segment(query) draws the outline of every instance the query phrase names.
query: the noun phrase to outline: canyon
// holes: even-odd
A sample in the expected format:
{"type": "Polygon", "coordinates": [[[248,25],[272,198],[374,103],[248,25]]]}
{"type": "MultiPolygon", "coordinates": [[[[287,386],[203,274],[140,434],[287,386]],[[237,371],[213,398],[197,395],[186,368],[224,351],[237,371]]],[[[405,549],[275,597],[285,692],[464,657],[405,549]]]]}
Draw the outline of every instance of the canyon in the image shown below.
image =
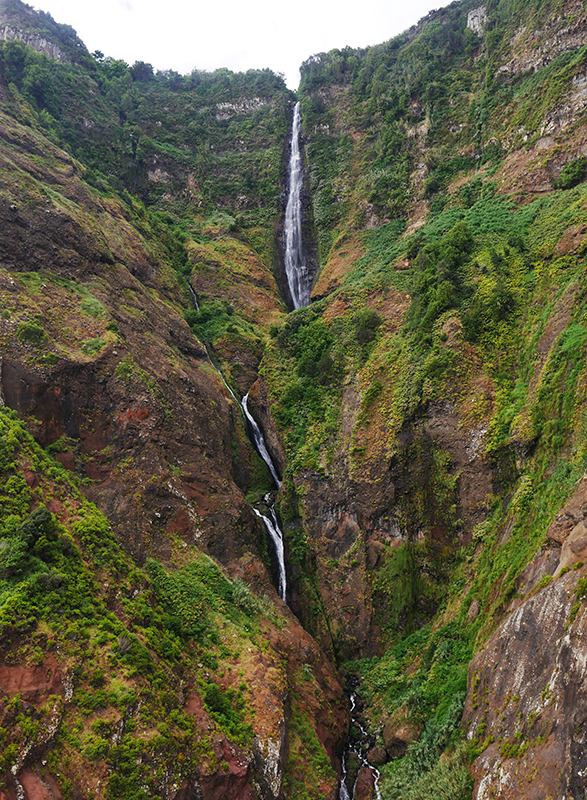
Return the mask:
{"type": "Polygon", "coordinates": [[[89,53],[72,29],[16,0],[3,0],[0,14],[0,799],[122,798],[303,800],[582,798],[585,792],[585,665],[587,398],[585,251],[587,230],[586,13],[581,2],[459,2],[432,12],[402,35],[374,47],[317,53],[303,63],[297,95],[269,70],[166,73],[89,53]]]}

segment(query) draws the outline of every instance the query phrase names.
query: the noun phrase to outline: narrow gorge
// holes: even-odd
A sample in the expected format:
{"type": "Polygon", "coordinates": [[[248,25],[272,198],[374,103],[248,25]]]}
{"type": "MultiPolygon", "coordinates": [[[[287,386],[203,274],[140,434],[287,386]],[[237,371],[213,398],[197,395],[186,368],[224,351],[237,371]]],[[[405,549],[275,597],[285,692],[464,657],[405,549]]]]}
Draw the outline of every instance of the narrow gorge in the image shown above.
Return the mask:
{"type": "Polygon", "coordinates": [[[17,0],[0,1],[0,800],[481,800],[583,800],[587,789],[585,662],[587,515],[587,14],[580,0],[454,2],[380,45],[312,54],[302,65],[296,94],[271,70],[176,73],[89,53],[73,29],[17,0]]]}

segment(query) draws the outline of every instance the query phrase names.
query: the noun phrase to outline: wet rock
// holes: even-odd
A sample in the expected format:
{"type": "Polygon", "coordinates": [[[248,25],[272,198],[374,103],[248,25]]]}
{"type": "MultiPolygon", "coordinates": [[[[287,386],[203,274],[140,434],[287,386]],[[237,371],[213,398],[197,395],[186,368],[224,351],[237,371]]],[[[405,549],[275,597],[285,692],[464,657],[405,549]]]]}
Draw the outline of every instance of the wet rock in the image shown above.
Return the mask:
{"type": "Polygon", "coordinates": [[[418,728],[404,719],[399,720],[393,718],[385,724],[382,734],[384,745],[389,759],[393,760],[404,756],[409,745],[419,737],[420,732],[418,728]]]}
{"type": "Polygon", "coordinates": [[[367,767],[363,766],[359,771],[355,785],[353,797],[353,800],[372,800],[375,796],[375,775],[373,771],[367,767]]]}
{"type": "Polygon", "coordinates": [[[384,765],[388,760],[388,756],[386,748],[380,745],[377,745],[369,751],[367,755],[367,759],[374,767],[378,767],[384,765]]]}

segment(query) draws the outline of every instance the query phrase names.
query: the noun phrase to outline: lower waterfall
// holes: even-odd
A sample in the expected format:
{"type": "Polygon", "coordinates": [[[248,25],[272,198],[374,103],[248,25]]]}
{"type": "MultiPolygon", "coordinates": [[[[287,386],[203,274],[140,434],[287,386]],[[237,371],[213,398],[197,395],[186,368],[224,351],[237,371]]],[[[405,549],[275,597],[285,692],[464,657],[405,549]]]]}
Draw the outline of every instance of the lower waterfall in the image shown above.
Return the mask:
{"type": "Polygon", "coordinates": [[[253,443],[259,454],[267,466],[278,490],[281,486],[281,482],[272,459],[268,451],[263,434],[248,409],[248,392],[242,399],[241,404],[245,417],[250,427],[253,443]]]}
{"type": "MultiPolygon", "coordinates": [[[[202,342],[208,361],[217,373],[226,389],[237,404],[245,421],[248,434],[251,442],[267,466],[277,489],[282,485],[275,465],[269,453],[262,431],[249,411],[248,406],[248,391],[240,403],[218,367],[211,358],[207,345],[202,342]]],[[[287,584],[285,560],[284,537],[278,521],[271,493],[267,493],[264,497],[265,502],[269,511],[269,517],[254,507],[252,507],[255,514],[262,519],[273,546],[278,565],[278,592],[281,599],[286,603],[287,591],[287,584]]],[[[196,309],[199,310],[197,296],[189,280],[188,287],[196,309]]]]}
{"type": "MultiPolygon", "coordinates": [[[[267,493],[264,498],[269,511],[269,517],[253,506],[254,513],[262,519],[274,547],[278,564],[279,580],[278,592],[281,599],[286,603],[287,591],[287,579],[286,575],[284,541],[283,533],[278,522],[273,500],[271,493],[267,493]]],[[[250,413],[248,407],[248,392],[242,399],[241,406],[248,424],[251,435],[251,439],[256,449],[268,468],[277,489],[282,486],[274,463],[269,453],[262,431],[250,413]]]]}
{"type": "Polygon", "coordinates": [[[254,513],[262,519],[273,543],[277,558],[279,570],[279,583],[278,592],[281,599],[286,603],[287,591],[287,580],[286,576],[284,547],[283,534],[279,526],[270,494],[265,495],[270,514],[269,518],[257,509],[253,507],[254,513]]]}

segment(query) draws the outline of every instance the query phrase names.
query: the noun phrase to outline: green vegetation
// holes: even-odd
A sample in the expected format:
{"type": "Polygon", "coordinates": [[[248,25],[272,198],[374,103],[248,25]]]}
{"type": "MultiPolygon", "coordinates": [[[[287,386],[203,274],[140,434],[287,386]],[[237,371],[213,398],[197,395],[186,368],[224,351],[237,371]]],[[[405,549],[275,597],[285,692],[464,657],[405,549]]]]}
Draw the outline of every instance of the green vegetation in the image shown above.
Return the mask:
{"type": "Polygon", "coordinates": [[[328,757],[304,711],[300,707],[295,695],[292,699],[292,712],[290,729],[292,738],[290,743],[289,758],[286,767],[285,790],[288,796],[304,798],[302,800],[324,800],[326,795],[322,788],[324,781],[333,780],[335,775],[328,757]]]}
{"type": "Polygon", "coordinates": [[[19,324],[17,335],[20,341],[28,343],[37,346],[41,345],[46,339],[46,333],[41,325],[33,321],[30,321],[19,324]]]}
{"type": "Polygon", "coordinates": [[[555,183],[556,187],[564,190],[572,188],[582,182],[587,175],[587,158],[581,157],[570,162],[564,166],[557,181],[555,183]]]}
{"type": "Polygon", "coordinates": [[[394,800],[406,797],[416,800],[424,800],[434,786],[434,794],[449,800],[460,800],[470,794],[471,786],[466,749],[461,741],[460,723],[467,684],[467,668],[473,651],[474,629],[468,629],[461,619],[434,631],[428,626],[419,629],[388,650],[383,658],[348,663],[346,667],[362,677],[362,691],[370,706],[372,718],[376,721],[382,713],[422,731],[421,736],[408,748],[405,756],[387,765],[382,769],[381,792],[384,800],[394,800]],[[440,756],[448,747],[448,756],[440,760],[440,756]]]}
{"type": "MultiPolygon", "coordinates": [[[[238,747],[249,749],[253,736],[241,685],[239,690],[220,686],[225,662],[237,653],[221,644],[220,631],[232,630],[234,639],[243,639],[251,652],[262,615],[272,612],[269,605],[252,594],[243,581],[230,582],[210,558],[201,554],[176,573],[150,559],[147,574],[136,569],[120,548],[105,517],[76,489],[76,480],[39,448],[12,411],[2,408],[0,414],[0,630],[4,641],[19,642],[19,657],[24,663],[41,664],[56,650],[73,665],[73,696],[65,707],[61,697],[49,698],[45,711],[30,713],[18,694],[2,710],[13,721],[8,730],[1,728],[2,767],[9,770],[24,744],[42,740],[50,717],[57,707],[63,718],[47,759],[54,776],[73,760],[92,773],[98,761],[108,767],[107,798],[160,796],[162,768],[179,782],[215,758],[209,744],[171,688],[181,686],[186,674],[192,674],[212,723],[238,747]],[[68,528],[39,501],[46,496],[57,499],[71,514],[68,528]],[[23,466],[34,469],[39,483],[31,490],[23,476],[23,466]],[[116,594],[118,609],[113,614],[105,587],[116,594]],[[193,666],[200,661],[203,666],[200,672],[193,666]]],[[[64,774],[59,787],[67,794],[69,783],[64,774]]]]}

